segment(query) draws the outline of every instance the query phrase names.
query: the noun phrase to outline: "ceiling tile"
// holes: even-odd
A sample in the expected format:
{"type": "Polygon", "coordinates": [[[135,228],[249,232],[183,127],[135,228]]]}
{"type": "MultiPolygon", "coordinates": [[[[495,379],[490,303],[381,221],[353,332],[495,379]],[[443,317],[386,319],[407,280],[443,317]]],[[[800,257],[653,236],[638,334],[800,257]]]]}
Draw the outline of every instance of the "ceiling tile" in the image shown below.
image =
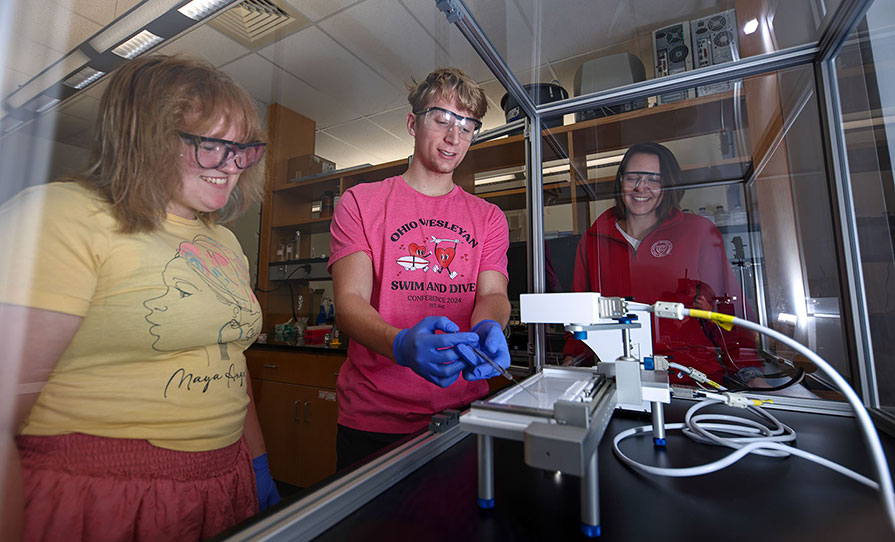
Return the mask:
{"type": "Polygon", "coordinates": [[[183,53],[202,57],[216,66],[220,66],[250,52],[247,48],[208,25],[201,25],[160,48],[159,53],[170,54],[183,53]]]}
{"type": "Polygon", "coordinates": [[[358,148],[350,145],[335,138],[324,132],[317,132],[315,146],[315,154],[334,162],[339,169],[357,166],[365,164],[377,164],[383,162],[380,158],[373,156],[358,148]]]}
{"type": "Polygon", "coordinates": [[[538,44],[543,61],[554,62],[590,52],[605,47],[607,43],[615,43],[632,39],[635,34],[635,23],[632,12],[624,2],[596,4],[590,0],[565,1],[562,9],[555,9],[549,4],[542,4],[540,29],[541,37],[538,44]],[[575,36],[577,39],[556,39],[558,36],[575,36]]]}
{"type": "Polygon", "coordinates": [[[363,149],[370,154],[379,158],[381,162],[392,160],[400,156],[406,156],[412,153],[412,146],[404,140],[366,119],[359,119],[349,123],[334,127],[325,130],[326,133],[350,145],[363,149]]]}
{"type": "Polygon", "coordinates": [[[30,78],[34,76],[64,56],[60,52],[45,46],[31,39],[24,34],[15,34],[12,39],[12,43],[15,43],[16,54],[7,55],[4,59],[4,67],[10,69],[26,74],[30,78]]]}
{"type": "Polygon", "coordinates": [[[415,19],[395,0],[367,0],[328,19],[319,25],[322,29],[386,78],[399,85],[408,82],[413,78],[420,80],[437,67],[436,58],[444,54],[441,48],[415,19]]]}
{"type": "Polygon", "coordinates": [[[116,18],[129,10],[142,1],[143,0],[117,0],[115,11],[115,16],[116,18]]]}
{"type": "Polygon", "coordinates": [[[408,104],[403,107],[368,117],[369,121],[380,127],[407,144],[412,146],[414,141],[413,137],[408,133],[406,119],[411,110],[408,104]]]}
{"type": "Polygon", "coordinates": [[[489,99],[489,107],[483,122],[483,129],[486,130],[500,126],[506,123],[504,113],[500,106],[500,101],[506,92],[503,86],[496,80],[492,80],[481,85],[489,99]]]}
{"type": "Polygon", "coordinates": [[[81,92],[63,103],[59,110],[74,117],[91,122],[95,122],[99,108],[99,99],[85,92],[81,92]]]}
{"type": "Polygon", "coordinates": [[[78,118],[63,112],[57,112],[53,115],[55,123],[53,132],[55,140],[84,148],[89,148],[90,144],[91,125],[84,123],[83,119],[78,118]]]}
{"type": "Polygon", "coordinates": [[[318,129],[346,122],[358,118],[360,114],[343,105],[329,96],[309,86],[278,67],[274,66],[271,62],[257,54],[250,54],[222,67],[223,70],[236,80],[256,99],[266,104],[279,103],[315,121],[318,129]]]}
{"type": "Polygon", "coordinates": [[[115,10],[116,0],[54,0],[58,5],[98,24],[103,26],[111,22],[115,17],[115,10]]]}
{"type": "Polygon", "coordinates": [[[357,0],[286,0],[286,2],[293,6],[305,16],[314,21],[321,19],[345,7],[357,2],[357,0]]]}
{"type": "MultiPolygon", "coordinates": [[[[533,35],[531,25],[522,15],[514,1],[478,0],[467,4],[470,13],[485,33],[492,44],[513,72],[528,69],[534,64],[541,64],[533,59],[533,35]]],[[[421,0],[413,0],[416,9],[423,13],[435,12],[438,16],[434,22],[435,27],[430,29],[438,40],[445,45],[441,38],[446,34],[445,29],[450,28],[462,41],[466,40],[453,25],[448,23],[444,15],[434,6],[434,2],[421,0]]],[[[406,5],[411,8],[411,0],[405,0],[406,5]]],[[[466,48],[472,50],[467,41],[466,48]]],[[[453,56],[455,50],[449,50],[453,56]]]]}
{"type": "Polygon", "coordinates": [[[28,0],[28,2],[20,2],[18,10],[16,14],[15,27],[18,33],[53,50],[65,53],[71,50],[101,29],[101,25],[61,7],[51,0],[28,0]]]}
{"type": "Polygon", "coordinates": [[[381,76],[366,66],[343,47],[316,27],[309,27],[259,51],[259,53],[317,90],[343,103],[348,107],[363,114],[373,114],[383,111],[394,99],[395,95],[402,92],[400,82],[395,82],[394,87],[381,76]]]}
{"type": "Polygon", "coordinates": [[[427,30],[442,47],[443,51],[432,49],[430,62],[433,66],[444,67],[457,67],[461,69],[476,81],[491,80],[494,76],[466,39],[454,25],[448,23],[443,13],[439,11],[432,0],[399,0],[422,26],[427,30]]]}
{"type": "Polygon", "coordinates": [[[0,97],[4,97],[8,96],[31,78],[31,76],[16,70],[5,67],[3,67],[0,77],[0,97]]]}

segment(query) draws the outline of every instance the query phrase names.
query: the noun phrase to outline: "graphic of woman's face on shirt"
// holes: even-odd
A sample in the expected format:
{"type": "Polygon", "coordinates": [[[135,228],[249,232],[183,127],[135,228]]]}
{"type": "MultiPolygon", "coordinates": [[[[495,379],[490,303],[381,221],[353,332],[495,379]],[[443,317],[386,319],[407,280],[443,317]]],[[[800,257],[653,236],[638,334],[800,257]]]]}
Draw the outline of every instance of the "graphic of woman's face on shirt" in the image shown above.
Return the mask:
{"type": "Polygon", "coordinates": [[[248,271],[239,259],[229,250],[208,237],[198,236],[192,243],[181,243],[176,257],[168,262],[162,275],[166,290],[163,295],[145,301],[144,306],[150,311],[146,318],[150,325],[149,333],[155,338],[153,350],[170,351],[250,339],[257,335],[261,317],[260,310],[248,285],[248,271]]]}

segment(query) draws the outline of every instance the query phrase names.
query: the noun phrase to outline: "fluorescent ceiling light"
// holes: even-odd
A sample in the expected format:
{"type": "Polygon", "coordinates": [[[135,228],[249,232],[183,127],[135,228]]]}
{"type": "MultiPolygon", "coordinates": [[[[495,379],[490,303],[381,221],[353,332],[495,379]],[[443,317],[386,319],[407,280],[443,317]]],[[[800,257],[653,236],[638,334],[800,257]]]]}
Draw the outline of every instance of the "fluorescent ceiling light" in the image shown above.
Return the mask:
{"type": "Polygon", "coordinates": [[[542,171],[543,174],[548,175],[558,173],[569,173],[569,165],[559,165],[561,166],[545,167],[542,171]]]}
{"type": "Polygon", "coordinates": [[[15,119],[11,119],[10,117],[5,117],[2,119],[2,123],[0,123],[3,127],[2,131],[5,133],[11,132],[13,130],[24,124],[24,121],[15,119]]]}
{"type": "Polygon", "coordinates": [[[145,2],[116,21],[96,37],[89,41],[89,45],[99,52],[104,52],[130,37],[180,3],[183,0],[156,0],[145,2]]]}
{"type": "MultiPolygon", "coordinates": [[[[38,105],[38,107],[36,110],[37,113],[42,113],[59,103],[61,101],[57,98],[51,98],[43,96],[39,96],[32,102],[36,102],[35,105],[42,103],[42,105],[38,105]]],[[[25,105],[27,109],[31,102],[25,105]]]]}
{"type": "Polygon", "coordinates": [[[474,183],[476,186],[496,183],[516,180],[516,176],[513,174],[506,174],[504,175],[499,175],[492,177],[488,177],[476,179],[474,183]]]}
{"type": "Polygon", "coordinates": [[[40,94],[28,102],[24,104],[23,108],[30,111],[40,113],[45,111],[58,103],[60,100],[54,97],[53,97],[40,94]]]}
{"type": "Polygon", "coordinates": [[[79,90],[86,87],[107,73],[100,71],[87,66],[80,71],[63,82],[66,85],[79,90]]]}
{"type": "Polygon", "coordinates": [[[62,79],[89,62],[90,58],[80,50],[76,49],[33,78],[8,97],[7,104],[12,109],[16,109],[27,103],[62,79]]]}
{"type": "Polygon", "coordinates": [[[193,0],[177,10],[185,16],[198,21],[206,17],[215,12],[222,7],[234,1],[232,0],[193,0]]]}
{"type": "Polygon", "coordinates": [[[146,30],[144,30],[139,33],[120,45],[113,49],[112,53],[127,59],[132,59],[165,40],[164,39],[146,30]]]}
{"type": "Polygon", "coordinates": [[[753,18],[746,22],[743,27],[743,32],[748,35],[753,33],[758,29],[759,23],[757,19],[753,18]]]}
{"type": "Polygon", "coordinates": [[[616,165],[621,162],[624,156],[624,152],[621,153],[601,158],[588,160],[586,162],[586,167],[603,167],[612,165],[616,165]]]}

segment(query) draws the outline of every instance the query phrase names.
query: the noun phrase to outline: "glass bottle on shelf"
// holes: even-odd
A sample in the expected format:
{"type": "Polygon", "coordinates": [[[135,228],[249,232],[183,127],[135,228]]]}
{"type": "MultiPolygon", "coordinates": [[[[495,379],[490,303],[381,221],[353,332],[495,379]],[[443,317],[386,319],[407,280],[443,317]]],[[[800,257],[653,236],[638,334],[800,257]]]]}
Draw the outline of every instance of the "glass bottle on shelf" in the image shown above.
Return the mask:
{"type": "Polygon", "coordinates": [[[730,217],[729,213],[725,210],[723,205],[717,205],[714,214],[714,221],[716,226],[725,226],[729,225],[730,221],[730,217]]]}
{"type": "Polygon", "coordinates": [[[286,242],[285,239],[281,239],[278,247],[276,253],[276,261],[284,261],[285,259],[286,242]]]}
{"type": "Polygon", "coordinates": [[[731,210],[730,215],[730,225],[746,225],[748,220],[746,212],[744,208],[740,204],[736,204],[731,210]]]}
{"type": "Polygon", "coordinates": [[[332,216],[333,212],[334,204],[334,196],[333,192],[329,191],[325,191],[321,199],[321,210],[320,217],[327,217],[332,216]]]}
{"type": "Polygon", "coordinates": [[[295,250],[294,241],[290,241],[286,244],[285,253],[285,260],[291,260],[295,259],[295,250]]]}
{"type": "Polygon", "coordinates": [[[702,206],[703,207],[699,207],[697,214],[710,220],[714,223],[714,216],[710,213],[707,211],[706,207],[702,206]]]}
{"type": "Polygon", "coordinates": [[[301,258],[301,231],[296,229],[294,236],[294,256],[297,260],[301,258]]]}

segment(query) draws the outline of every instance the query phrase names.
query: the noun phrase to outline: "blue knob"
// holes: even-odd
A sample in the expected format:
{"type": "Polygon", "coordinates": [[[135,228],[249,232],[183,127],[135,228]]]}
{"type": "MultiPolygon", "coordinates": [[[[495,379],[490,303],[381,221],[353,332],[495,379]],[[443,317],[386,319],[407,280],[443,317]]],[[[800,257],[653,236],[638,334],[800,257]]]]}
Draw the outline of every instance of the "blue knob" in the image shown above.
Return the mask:
{"type": "Polygon", "coordinates": [[[581,532],[585,535],[591,538],[595,538],[601,536],[601,530],[599,525],[589,525],[582,523],[580,525],[581,532]]]}

